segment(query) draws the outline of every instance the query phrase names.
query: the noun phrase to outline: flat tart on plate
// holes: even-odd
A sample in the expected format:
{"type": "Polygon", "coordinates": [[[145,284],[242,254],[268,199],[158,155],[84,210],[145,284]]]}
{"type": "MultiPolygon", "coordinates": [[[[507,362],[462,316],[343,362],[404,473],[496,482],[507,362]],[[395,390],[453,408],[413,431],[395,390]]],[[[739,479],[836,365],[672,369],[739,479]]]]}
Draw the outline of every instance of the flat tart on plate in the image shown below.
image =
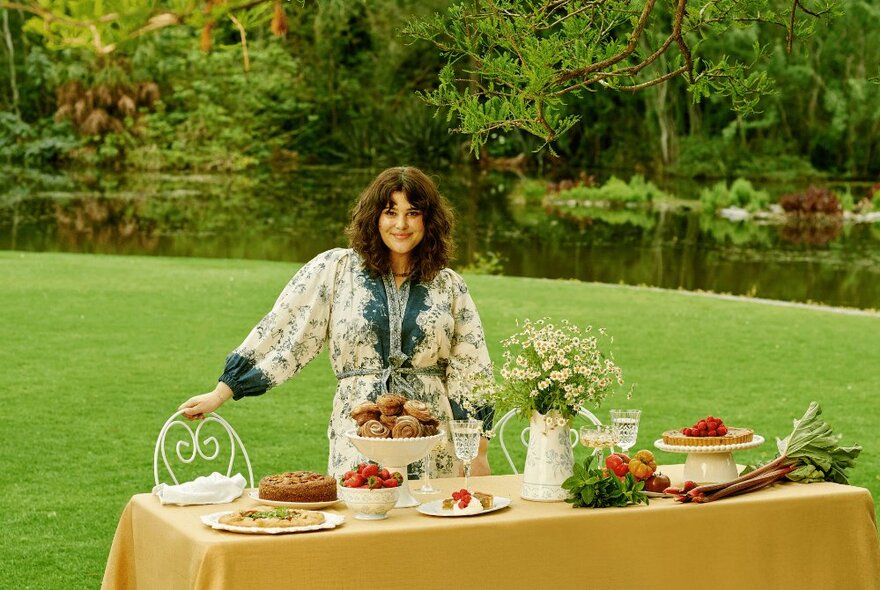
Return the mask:
{"type": "Polygon", "coordinates": [[[242,527],[267,528],[275,528],[302,527],[323,524],[326,517],[320,512],[291,508],[263,506],[256,507],[235,512],[220,517],[218,522],[228,525],[242,527]]]}

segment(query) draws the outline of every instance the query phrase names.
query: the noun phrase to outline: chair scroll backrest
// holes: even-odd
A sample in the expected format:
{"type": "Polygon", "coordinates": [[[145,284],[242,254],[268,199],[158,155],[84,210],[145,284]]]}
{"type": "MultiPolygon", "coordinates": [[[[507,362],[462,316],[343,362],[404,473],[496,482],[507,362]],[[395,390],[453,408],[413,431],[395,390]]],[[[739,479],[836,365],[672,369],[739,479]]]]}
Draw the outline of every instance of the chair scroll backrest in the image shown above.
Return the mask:
{"type": "Polygon", "coordinates": [[[236,447],[240,450],[246,464],[250,488],[254,487],[253,473],[249,457],[244,445],[237,433],[228,422],[216,413],[208,413],[198,424],[194,430],[191,426],[191,422],[178,419],[184,412],[179,410],[167,420],[160,431],[155,447],[153,465],[155,485],[160,484],[159,471],[159,459],[160,455],[166,470],[175,484],[179,484],[166,454],[165,440],[171,428],[178,426],[183,428],[189,433],[189,441],[185,437],[175,443],[175,451],[178,459],[185,464],[192,464],[197,457],[209,462],[220,456],[221,444],[214,435],[201,439],[202,429],[206,424],[217,423],[223,428],[227,435],[230,449],[230,456],[226,471],[226,476],[231,478],[236,456],[236,447]]]}
{"type": "MultiPolygon", "coordinates": [[[[516,414],[516,410],[510,410],[495,422],[494,429],[495,430],[503,452],[514,474],[519,474],[516,466],[508,451],[504,437],[504,428],[510,420],[516,414]]],[[[594,425],[601,425],[601,421],[589,410],[583,409],[579,411],[579,415],[590,421],[594,425]]],[[[526,427],[521,433],[520,440],[527,446],[526,432],[530,427],[526,427]]]]}

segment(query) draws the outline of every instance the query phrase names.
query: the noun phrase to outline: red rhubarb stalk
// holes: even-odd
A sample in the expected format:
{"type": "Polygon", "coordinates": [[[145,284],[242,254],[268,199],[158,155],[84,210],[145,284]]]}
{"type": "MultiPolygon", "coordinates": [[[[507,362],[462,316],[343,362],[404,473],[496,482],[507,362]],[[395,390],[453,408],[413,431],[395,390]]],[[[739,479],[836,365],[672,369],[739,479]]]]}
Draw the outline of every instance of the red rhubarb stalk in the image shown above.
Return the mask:
{"type": "Polygon", "coordinates": [[[730,481],[713,484],[709,484],[693,488],[688,493],[692,495],[703,493],[711,493],[731,485],[735,485],[742,482],[751,480],[767,472],[778,468],[784,461],[787,457],[783,455],[765,465],[735,479],[730,481]]]}
{"type": "Polygon", "coordinates": [[[791,466],[779,469],[750,479],[726,486],[712,494],[707,494],[704,501],[714,501],[725,497],[752,490],[777,481],[795,468],[791,466]]]}

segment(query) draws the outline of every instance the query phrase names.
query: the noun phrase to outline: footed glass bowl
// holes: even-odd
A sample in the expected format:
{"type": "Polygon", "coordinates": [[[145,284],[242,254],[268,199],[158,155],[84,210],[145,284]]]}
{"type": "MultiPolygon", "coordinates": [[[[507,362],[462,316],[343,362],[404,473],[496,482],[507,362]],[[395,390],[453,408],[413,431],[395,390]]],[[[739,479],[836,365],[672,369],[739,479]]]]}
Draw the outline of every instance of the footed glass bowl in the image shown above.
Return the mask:
{"type": "Polygon", "coordinates": [[[358,451],[369,459],[380,464],[391,472],[400,472],[404,479],[400,487],[399,498],[396,507],[400,508],[417,506],[421,503],[410,494],[407,477],[407,465],[423,459],[441,439],[445,439],[446,431],[440,430],[436,435],[424,437],[393,439],[389,438],[376,438],[364,437],[357,435],[356,431],[349,431],[346,435],[358,451]]]}
{"type": "Polygon", "coordinates": [[[394,507],[398,500],[400,488],[386,488],[374,489],[338,487],[338,494],[350,508],[356,512],[355,518],[362,520],[377,520],[387,518],[387,513],[394,507]]]}

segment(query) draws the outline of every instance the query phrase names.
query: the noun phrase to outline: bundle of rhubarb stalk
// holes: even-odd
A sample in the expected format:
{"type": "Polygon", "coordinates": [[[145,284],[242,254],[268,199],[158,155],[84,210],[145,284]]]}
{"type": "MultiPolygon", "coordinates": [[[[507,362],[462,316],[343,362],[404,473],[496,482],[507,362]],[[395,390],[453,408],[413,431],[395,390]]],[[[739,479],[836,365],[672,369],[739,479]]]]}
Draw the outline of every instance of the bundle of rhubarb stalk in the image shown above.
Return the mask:
{"type": "Polygon", "coordinates": [[[794,429],[785,439],[777,440],[778,458],[756,468],[747,468],[739,478],[726,482],[702,485],[687,480],[680,488],[667,488],[664,492],[676,495],[676,501],[685,502],[704,503],[754,491],[784,480],[805,483],[824,481],[849,484],[845,469],[852,467],[861,450],[862,446],[840,447],[839,443],[842,435],[834,433],[829,425],[818,417],[822,410],[816,402],[812,402],[803,417],[794,421],[794,429]]]}

